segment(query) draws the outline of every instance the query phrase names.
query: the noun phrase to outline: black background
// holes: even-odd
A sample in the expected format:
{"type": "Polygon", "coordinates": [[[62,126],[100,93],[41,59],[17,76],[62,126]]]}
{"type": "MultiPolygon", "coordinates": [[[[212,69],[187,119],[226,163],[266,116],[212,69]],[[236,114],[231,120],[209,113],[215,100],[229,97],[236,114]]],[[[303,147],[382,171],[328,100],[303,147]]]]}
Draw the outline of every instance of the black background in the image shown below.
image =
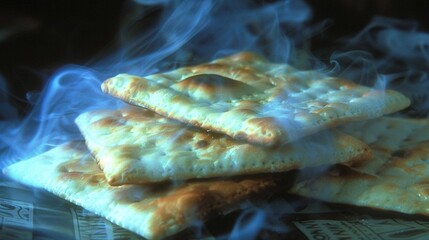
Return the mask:
{"type": "MultiPolygon", "coordinates": [[[[121,23],[136,5],[132,2],[115,0],[94,0],[90,1],[78,0],[69,1],[65,0],[10,0],[0,2],[0,67],[0,74],[5,79],[9,90],[0,89],[4,100],[10,101],[17,110],[17,116],[25,116],[32,107],[25,95],[30,92],[39,91],[51,73],[65,64],[75,64],[84,65],[98,56],[116,51],[120,47],[118,43],[121,23]]],[[[350,36],[363,29],[374,16],[384,16],[402,19],[411,19],[419,22],[421,30],[427,32],[429,25],[429,1],[411,1],[363,0],[359,1],[345,0],[307,0],[313,11],[312,21],[316,23],[326,19],[331,19],[331,26],[320,34],[311,39],[311,50],[322,56],[336,49],[335,40],[344,36],[350,36]]],[[[152,14],[139,21],[138,28],[144,29],[157,19],[157,12],[162,7],[158,6],[150,6],[152,14]]],[[[270,1],[256,1],[262,4],[270,1]]],[[[8,112],[0,115],[7,116],[8,112]]]]}

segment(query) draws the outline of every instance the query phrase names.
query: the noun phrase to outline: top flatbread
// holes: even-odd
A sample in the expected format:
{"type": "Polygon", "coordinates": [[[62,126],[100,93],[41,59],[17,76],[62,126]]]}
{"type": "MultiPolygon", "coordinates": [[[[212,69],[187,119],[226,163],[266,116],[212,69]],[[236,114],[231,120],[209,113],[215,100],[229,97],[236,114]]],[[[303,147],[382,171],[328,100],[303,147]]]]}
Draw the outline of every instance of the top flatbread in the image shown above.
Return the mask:
{"type": "Polygon", "coordinates": [[[322,132],[287,145],[274,148],[268,148],[234,140],[226,135],[209,133],[201,129],[184,125],[180,122],[163,117],[149,110],[135,107],[116,110],[101,110],[88,112],[80,115],[76,120],[89,148],[102,168],[110,184],[115,185],[163,181],[171,179],[177,180],[273,172],[280,172],[307,167],[368,160],[373,156],[367,145],[356,139],[334,130],[322,132]]]}
{"type": "Polygon", "coordinates": [[[222,180],[217,179],[170,184],[126,185],[128,186],[112,187],[107,183],[102,172],[90,155],[83,142],[75,142],[60,146],[40,155],[28,160],[19,162],[4,169],[6,175],[20,182],[33,187],[43,188],[53,193],[106,218],[116,224],[149,239],[160,239],[179,232],[187,227],[205,220],[212,215],[235,206],[245,200],[274,188],[282,181],[282,176],[276,175],[254,176],[247,178],[226,179],[222,180]]]}
{"type": "Polygon", "coordinates": [[[323,129],[354,120],[362,120],[379,117],[407,107],[410,103],[409,99],[394,90],[378,91],[342,79],[328,77],[313,71],[299,71],[285,64],[271,63],[256,55],[249,53],[240,53],[235,55],[215,60],[209,63],[177,69],[170,72],[141,77],[122,74],[107,80],[101,85],[103,91],[130,103],[150,109],[162,115],[210,130],[226,134],[236,139],[269,146],[284,144],[323,129]]]}
{"type": "Polygon", "coordinates": [[[382,118],[375,121],[369,121],[345,127],[348,132],[370,142],[374,152],[374,160],[363,162],[361,166],[353,168],[338,165],[320,177],[303,176],[304,179],[295,184],[290,192],[304,196],[328,201],[395,211],[404,213],[429,215],[429,120],[417,120],[390,118],[382,118]]]}

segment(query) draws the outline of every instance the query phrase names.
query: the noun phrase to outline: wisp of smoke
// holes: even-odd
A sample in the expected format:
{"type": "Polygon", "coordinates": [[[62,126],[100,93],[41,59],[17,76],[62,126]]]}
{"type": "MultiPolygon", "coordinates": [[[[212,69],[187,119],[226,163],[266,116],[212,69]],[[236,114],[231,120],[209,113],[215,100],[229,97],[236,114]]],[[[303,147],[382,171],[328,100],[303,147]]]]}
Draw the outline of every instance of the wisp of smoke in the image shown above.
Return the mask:
{"type": "MultiPolygon", "coordinates": [[[[420,114],[429,112],[429,100],[427,91],[429,87],[429,34],[418,31],[417,23],[383,18],[376,18],[364,29],[354,37],[340,41],[338,49],[332,53],[330,61],[325,65],[313,57],[303,46],[325,27],[324,23],[310,25],[312,11],[306,2],[298,0],[270,1],[202,1],[136,0],[128,6],[119,37],[121,48],[114,53],[95,59],[85,66],[68,65],[60,69],[48,79],[42,92],[31,97],[35,101],[31,112],[23,119],[17,119],[16,111],[6,97],[7,87],[0,75],[0,100],[1,116],[6,119],[0,123],[0,169],[14,162],[32,157],[69,140],[82,138],[73,120],[81,113],[94,109],[116,109],[124,104],[120,101],[101,93],[100,86],[103,80],[120,73],[144,75],[176,68],[185,65],[194,64],[242,51],[252,51],[263,55],[272,61],[296,64],[313,67],[327,74],[345,77],[375,88],[392,88],[399,89],[412,98],[414,111],[420,114]],[[137,34],[132,34],[134,23],[148,16],[155,10],[159,12],[145,29],[137,34]]],[[[260,209],[252,209],[240,218],[229,238],[253,239],[262,228],[269,229],[264,223],[274,215],[260,209]]]]}

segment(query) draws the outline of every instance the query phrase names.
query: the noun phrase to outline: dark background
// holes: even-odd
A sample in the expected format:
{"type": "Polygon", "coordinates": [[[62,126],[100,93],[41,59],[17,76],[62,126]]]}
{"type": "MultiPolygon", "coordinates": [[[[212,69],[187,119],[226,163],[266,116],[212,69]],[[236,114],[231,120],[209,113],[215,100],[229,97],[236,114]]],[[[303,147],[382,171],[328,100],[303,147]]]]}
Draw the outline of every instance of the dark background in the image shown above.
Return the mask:
{"type": "MultiPolygon", "coordinates": [[[[133,2],[114,0],[94,0],[90,1],[78,0],[69,1],[61,0],[14,0],[0,1],[0,76],[4,79],[8,86],[0,86],[0,101],[10,101],[16,109],[12,115],[19,117],[25,116],[31,108],[31,104],[26,97],[28,93],[39,91],[48,77],[57,69],[66,64],[86,65],[94,59],[114,51],[120,47],[119,41],[122,21],[127,18],[127,14],[137,6],[133,2]]],[[[329,18],[331,23],[326,30],[311,39],[311,49],[322,58],[324,53],[328,53],[335,50],[337,46],[335,43],[337,39],[355,34],[367,25],[374,16],[383,16],[401,19],[410,19],[418,21],[422,31],[428,31],[429,23],[429,1],[414,1],[362,0],[358,1],[348,0],[307,0],[313,10],[313,22],[316,23],[329,18]]],[[[144,19],[140,19],[137,27],[143,29],[157,19],[157,13],[161,7],[157,6],[149,6],[151,13],[144,19]]],[[[8,118],[9,113],[3,112],[0,116],[8,118]]],[[[262,4],[270,1],[256,1],[262,4]]]]}

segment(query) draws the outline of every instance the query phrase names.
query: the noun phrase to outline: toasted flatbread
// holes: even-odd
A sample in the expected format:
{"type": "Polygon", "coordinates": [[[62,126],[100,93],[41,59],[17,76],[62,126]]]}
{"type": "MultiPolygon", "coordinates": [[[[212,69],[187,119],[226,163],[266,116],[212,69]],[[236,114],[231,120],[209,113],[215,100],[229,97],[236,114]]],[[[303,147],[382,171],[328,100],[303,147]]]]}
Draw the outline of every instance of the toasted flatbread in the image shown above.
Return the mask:
{"type": "Polygon", "coordinates": [[[428,119],[414,119],[394,117],[380,117],[382,118],[366,121],[356,122],[343,125],[339,129],[344,132],[349,134],[374,147],[394,151],[409,146],[416,145],[423,141],[429,140],[429,134],[428,119]]]}
{"type": "Polygon", "coordinates": [[[110,184],[117,185],[132,183],[158,182],[168,180],[178,180],[275,172],[280,172],[313,166],[364,161],[372,157],[371,151],[367,145],[347,135],[334,130],[324,132],[307,137],[288,145],[271,148],[253,145],[246,142],[238,141],[222,134],[211,133],[195,127],[185,126],[180,122],[163,117],[149,110],[135,107],[116,110],[103,110],[93,111],[81,114],[76,120],[89,148],[103,170],[110,184]]]}
{"type": "Polygon", "coordinates": [[[102,85],[102,90],[129,103],[150,109],[162,115],[209,130],[226,134],[233,138],[267,146],[281,145],[330,127],[354,120],[362,120],[374,118],[400,110],[408,106],[411,102],[405,96],[393,90],[379,91],[341,79],[329,77],[313,71],[299,71],[288,65],[271,63],[259,56],[249,53],[240,53],[235,55],[215,60],[209,63],[177,69],[170,72],[141,77],[124,74],[106,80],[102,85]]]}
{"type": "Polygon", "coordinates": [[[290,192],[300,195],[332,202],[348,204],[394,211],[411,214],[418,214],[429,215],[429,120],[415,120],[388,118],[382,118],[375,121],[370,121],[354,125],[359,128],[346,127],[348,132],[370,142],[374,152],[374,160],[366,162],[361,166],[353,168],[337,165],[325,174],[316,178],[312,178],[302,175],[303,179],[294,185],[290,192]]]}
{"type": "Polygon", "coordinates": [[[106,181],[103,173],[95,162],[82,142],[74,142],[60,146],[34,158],[16,163],[3,170],[6,175],[17,181],[33,187],[43,188],[55,194],[106,218],[114,223],[149,239],[160,239],[179,232],[187,227],[202,221],[214,214],[235,206],[244,200],[263,192],[276,188],[281,175],[252,176],[251,178],[197,181],[171,184],[130,185],[117,187],[110,186],[106,181]]]}

